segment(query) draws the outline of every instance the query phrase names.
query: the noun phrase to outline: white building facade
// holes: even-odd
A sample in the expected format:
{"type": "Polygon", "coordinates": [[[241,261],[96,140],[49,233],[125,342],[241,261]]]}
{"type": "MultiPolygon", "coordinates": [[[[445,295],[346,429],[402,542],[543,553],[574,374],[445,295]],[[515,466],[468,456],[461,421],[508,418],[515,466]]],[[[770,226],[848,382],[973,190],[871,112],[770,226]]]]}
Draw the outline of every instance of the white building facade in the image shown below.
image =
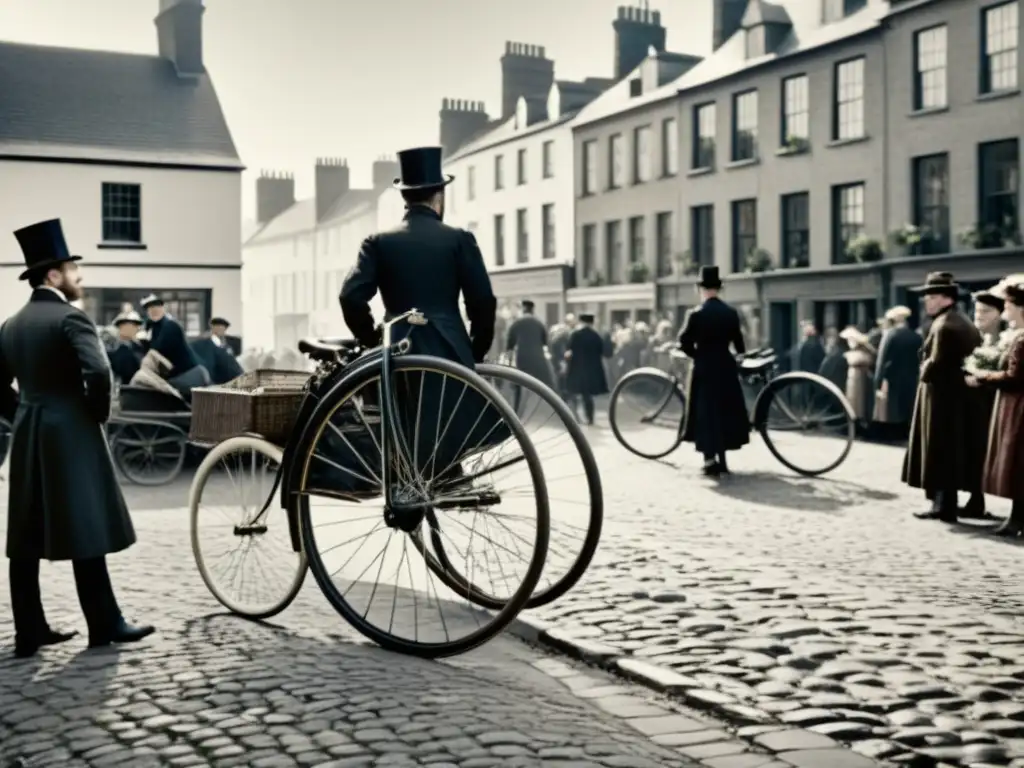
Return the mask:
{"type": "MultiPolygon", "coordinates": [[[[159,56],[59,49],[0,42],[0,71],[22,73],[0,88],[0,209],[0,229],[9,232],[45,219],[60,218],[72,253],[82,255],[86,310],[97,323],[109,323],[126,301],[135,304],[147,293],[160,294],[191,336],[205,332],[210,318],[218,314],[232,321],[232,334],[245,334],[241,305],[241,172],[243,168],[202,58],[201,31],[203,7],[201,0],[162,0],[158,7],[159,56]]],[[[0,321],[14,313],[28,297],[27,286],[16,279],[24,267],[23,256],[13,235],[0,238],[0,321]]]]}

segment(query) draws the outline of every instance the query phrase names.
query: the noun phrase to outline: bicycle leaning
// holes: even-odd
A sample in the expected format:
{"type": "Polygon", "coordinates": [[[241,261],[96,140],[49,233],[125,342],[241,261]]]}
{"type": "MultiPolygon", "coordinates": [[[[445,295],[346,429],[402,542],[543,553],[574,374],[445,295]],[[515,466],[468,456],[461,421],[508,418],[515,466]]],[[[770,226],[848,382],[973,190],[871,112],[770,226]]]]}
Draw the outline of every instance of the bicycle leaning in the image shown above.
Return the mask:
{"type": "Polygon", "coordinates": [[[596,466],[586,441],[567,408],[539,382],[521,381],[498,366],[479,365],[475,371],[443,359],[412,354],[410,338],[392,341],[395,324],[424,325],[428,319],[414,310],[383,324],[383,346],[367,351],[351,340],[303,340],[298,349],[319,364],[315,373],[252,372],[240,384],[195,391],[192,441],[212,448],[196,473],[189,499],[193,549],[202,578],[215,597],[235,614],[259,620],[276,615],[292,604],[310,570],[329,603],[357,630],[385,648],[430,658],[465,652],[499,633],[522,609],[554,600],[574,585],[591,560],[600,534],[602,496],[596,466]],[[578,520],[555,522],[555,531],[580,530],[584,535],[554,576],[545,573],[552,526],[546,478],[541,458],[524,422],[487,379],[510,380],[559,404],[553,407],[582,461],[590,503],[578,520]],[[268,418],[263,434],[224,434],[241,423],[234,416],[217,426],[217,408],[226,413],[241,403],[250,408],[259,399],[293,404],[268,418]],[[259,489],[233,503],[222,527],[213,526],[217,496],[259,476],[259,489]],[[510,546],[491,540],[495,530],[512,534],[510,546]],[[235,583],[230,580],[249,565],[262,569],[235,583]],[[218,543],[236,545],[232,552],[218,552],[218,543]],[[504,566],[504,554],[516,555],[518,562],[504,566]]]}
{"type": "MultiPolygon", "coordinates": [[[[770,348],[761,348],[739,356],[739,373],[747,402],[752,429],[759,433],[773,456],[790,470],[805,476],[818,476],[834,470],[848,457],[856,435],[856,417],[844,394],[835,384],[819,375],[806,372],[781,373],[777,354],[770,348]]],[[[667,373],[657,368],[647,367],[632,371],[619,380],[610,395],[609,414],[610,426],[616,438],[627,450],[643,458],[660,459],[675,451],[684,439],[688,377],[667,373]]],[[[689,358],[680,350],[673,350],[670,355],[678,364],[689,367],[689,358]]]]}

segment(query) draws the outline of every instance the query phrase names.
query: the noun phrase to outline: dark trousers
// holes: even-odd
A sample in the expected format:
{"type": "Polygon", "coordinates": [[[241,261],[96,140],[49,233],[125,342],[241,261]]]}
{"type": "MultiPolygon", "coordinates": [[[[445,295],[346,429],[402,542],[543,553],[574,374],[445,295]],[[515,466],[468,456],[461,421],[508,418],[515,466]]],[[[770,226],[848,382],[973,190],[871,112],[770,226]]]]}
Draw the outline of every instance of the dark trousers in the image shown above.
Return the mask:
{"type": "Polygon", "coordinates": [[[958,499],[958,491],[955,489],[926,489],[926,496],[932,503],[933,510],[937,512],[945,512],[955,516],[959,512],[958,499]]]}
{"type": "MultiPolygon", "coordinates": [[[[110,580],[104,557],[73,561],[73,566],[77,591],[90,636],[102,637],[110,633],[121,619],[121,614],[110,580]]],[[[12,559],[9,567],[12,607],[16,634],[21,637],[31,638],[47,631],[48,625],[42,604],[39,580],[40,562],[34,559],[12,559]]]]}
{"type": "Polygon", "coordinates": [[[587,424],[593,424],[595,412],[595,405],[593,396],[589,394],[570,395],[570,402],[573,412],[578,415],[577,406],[577,401],[581,400],[583,405],[584,417],[587,424]]]}

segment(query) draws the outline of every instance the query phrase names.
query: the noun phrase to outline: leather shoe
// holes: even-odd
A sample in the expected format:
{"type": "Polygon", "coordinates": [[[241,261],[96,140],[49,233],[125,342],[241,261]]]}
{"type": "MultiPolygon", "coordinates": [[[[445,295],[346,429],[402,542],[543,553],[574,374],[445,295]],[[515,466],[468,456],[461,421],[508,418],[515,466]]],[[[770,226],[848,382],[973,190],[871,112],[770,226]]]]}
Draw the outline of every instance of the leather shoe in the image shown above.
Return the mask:
{"type": "Polygon", "coordinates": [[[991,531],[992,534],[1004,538],[1016,538],[1024,536],[1024,530],[1020,524],[1015,521],[1007,520],[999,526],[991,531]]]}
{"type": "Polygon", "coordinates": [[[20,658],[29,658],[35,655],[40,648],[60,644],[68,641],[78,635],[77,631],[63,632],[48,629],[43,634],[31,639],[24,639],[16,638],[14,653],[15,657],[20,658]]]}
{"type": "Polygon", "coordinates": [[[947,523],[957,523],[957,516],[955,512],[949,512],[941,510],[931,510],[927,512],[915,513],[915,518],[923,520],[938,520],[947,523]]]}
{"type": "Polygon", "coordinates": [[[150,625],[130,625],[122,619],[111,633],[100,636],[90,636],[89,647],[93,648],[107,646],[113,644],[134,643],[142,640],[155,632],[155,628],[150,625]]]}
{"type": "Polygon", "coordinates": [[[711,461],[704,464],[701,471],[703,475],[710,477],[719,477],[722,473],[721,465],[716,461],[711,461]]]}

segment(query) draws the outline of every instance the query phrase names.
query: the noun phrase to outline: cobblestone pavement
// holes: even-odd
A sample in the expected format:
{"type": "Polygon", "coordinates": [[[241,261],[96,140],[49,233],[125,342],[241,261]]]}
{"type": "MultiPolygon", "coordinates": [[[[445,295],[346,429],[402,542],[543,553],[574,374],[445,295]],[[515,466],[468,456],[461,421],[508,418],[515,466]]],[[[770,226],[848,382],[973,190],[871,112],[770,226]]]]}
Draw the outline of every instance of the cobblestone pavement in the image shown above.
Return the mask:
{"type": "MultiPolygon", "coordinates": [[[[585,579],[566,598],[528,617],[547,643],[621,671],[739,723],[773,723],[800,726],[849,744],[862,754],[903,763],[927,755],[945,765],[1024,765],[1024,549],[966,525],[953,527],[912,518],[924,506],[922,494],[899,485],[900,448],[858,443],[843,467],[821,480],[792,476],[773,459],[758,438],[730,461],[734,474],[717,482],[700,476],[698,457],[685,445],[667,463],[642,460],[624,451],[600,422],[590,433],[605,479],[606,520],[601,549],[585,579]]],[[[990,499],[993,513],[1007,515],[1009,503],[990,499]]],[[[807,438],[797,451],[815,450],[807,438]]]]}
{"type": "MultiPolygon", "coordinates": [[[[295,604],[272,624],[258,624],[223,615],[204,589],[190,554],[186,510],[166,507],[183,496],[184,481],[162,489],[127,489],[141,541],[131,551],[110,558],[112,577],[127,616],[157,624],[158,634],[140,645],[86,652],[83,638],[45,651],[29,661],[8,656],[11,628],[6,567],[0,577],[0,671],[0,767],[19,756],[36,768],[125,765],[134,768],[154,766],[350,767],[427,765],[439,768],[555,766],[559,768],[686,768],[697,764],[686,751],[711,759],[744,758],[741,766],[791,767],[738,741],[711,722],[685,715],[641,686],[623,687],[605,673],[567,665],[506,636],[462,658],[439,663],[390,654],[361,642],[330,609],[310,580],[295,604]]],[[[50,622],[65,629],[82,625],[68,564],[43,565],[43,589],[50,622]]],[[[0,504],[0,534],[7,517],[0,504]]]]}

